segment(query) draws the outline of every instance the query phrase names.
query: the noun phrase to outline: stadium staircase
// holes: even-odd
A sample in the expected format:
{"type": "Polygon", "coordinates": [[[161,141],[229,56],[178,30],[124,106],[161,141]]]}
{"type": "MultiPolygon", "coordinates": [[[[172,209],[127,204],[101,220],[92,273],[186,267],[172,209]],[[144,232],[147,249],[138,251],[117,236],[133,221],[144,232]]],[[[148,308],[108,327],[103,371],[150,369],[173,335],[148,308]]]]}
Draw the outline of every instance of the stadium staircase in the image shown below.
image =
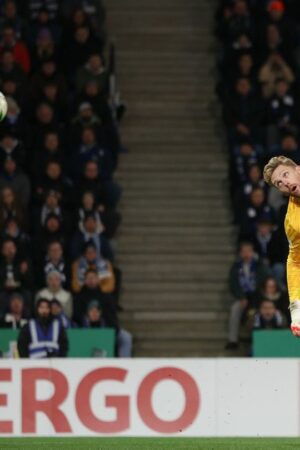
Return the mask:
{"type": "Polygon", "coordinates": [[[110,0],[106,2],[110,34],[116,43],[118,85],[128,105],[128,112],[122,124],[122,137],[130,153],[121,156],[117,177],[124,189],[121,207],[123,222],[117,241],[118,261],[123,271],[122,320],[124,326],[135,334],[135,356],[212,356],[222,354],[226,337],[228,302],[227,280],[229,267],[233,259],[232,229],[227,195],[226,176],[227,164],[222,141],[221,127],[215,117],[214,72],[215,60],[213,30],[214,0],[110,0]]]}

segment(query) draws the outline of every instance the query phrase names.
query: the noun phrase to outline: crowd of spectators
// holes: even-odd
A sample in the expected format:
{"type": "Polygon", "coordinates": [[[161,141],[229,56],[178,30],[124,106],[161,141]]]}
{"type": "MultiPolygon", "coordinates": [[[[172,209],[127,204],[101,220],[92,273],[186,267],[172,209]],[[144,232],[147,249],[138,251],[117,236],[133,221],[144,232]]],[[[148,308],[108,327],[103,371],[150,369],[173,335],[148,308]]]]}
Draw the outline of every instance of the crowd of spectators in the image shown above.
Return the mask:
{"type": "Polygon", "coordinates": [[[48,301],[53,315],[57,317],[64,327],[112,327],[116,329],[118,340],[116,354],[122,354],[124,341],[128,357],[131,350],[131,336],[119,327],[118,318],[121,271],[114,265],[114,250],[112,242],[121,220],[117,207],[122,190],[113,177],[121,147],[118,126],[119,112],[111,106],[109,91],[109,71],[104,57],[106,46],[105,10],[99,0],[8,0],[0,2],[0,89],[8,100],[8,114],[0,126],[0,254],[0,327],[20,328],[34,315],[36,302],[48,301]]]}
{"type": "Polygon", "coordinates": [[[228,152],[230,189],[234,222],[237,229],[237,239],[238,255],[230,271],[230,290],[235,300],[230,310],[228,349],[238,348],[241,323],[247,322],[252,318],[252,328],[279,328],[287,326],[289,321],[285,266],[288,250],[288,244],[284,231],[284,219],[288,200],[274,188],[266,186],[262,177],[263,166],[272,156],[283,155],[300,164],[299,134],[300,130],[300,10],[298,0],[220,0],[216,14],[216,31],[220,44],[217,63],[219,76],[216,88],[217,94],[222,105],[228,152]]]}

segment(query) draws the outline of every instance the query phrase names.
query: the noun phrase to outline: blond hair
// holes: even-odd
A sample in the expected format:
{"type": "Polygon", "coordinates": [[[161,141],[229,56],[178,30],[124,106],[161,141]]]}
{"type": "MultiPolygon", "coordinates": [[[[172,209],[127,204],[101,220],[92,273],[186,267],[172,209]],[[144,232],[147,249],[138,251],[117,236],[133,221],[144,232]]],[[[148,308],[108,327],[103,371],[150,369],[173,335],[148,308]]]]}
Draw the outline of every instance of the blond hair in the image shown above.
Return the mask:
{"type": "Polygon", "coordinates": [[[271,177],[275,169],[281,165],[293,167],[295,167],[298,165],[292,160],[284,156],[277,156],[279,157],[274,157],[270,159],[268,163],[265,166],[263,172],[264,181],[270,185],[272,185],[271,177]]]}

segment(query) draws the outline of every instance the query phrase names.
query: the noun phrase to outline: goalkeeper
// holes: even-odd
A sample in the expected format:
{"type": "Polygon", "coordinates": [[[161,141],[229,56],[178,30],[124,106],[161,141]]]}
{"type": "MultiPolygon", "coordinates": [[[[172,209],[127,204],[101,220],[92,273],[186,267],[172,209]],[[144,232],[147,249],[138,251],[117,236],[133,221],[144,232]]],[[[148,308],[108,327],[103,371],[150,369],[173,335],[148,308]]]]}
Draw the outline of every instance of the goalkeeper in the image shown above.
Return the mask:
{"type": "Polygon", "coordinates": [[[264,179],[269,185],[274,186],[285,195],[289,197],[289,203],[284,225],[286,234],[289,244],[289,253],[287,261],[287,280],[290,303],[291,321],[291,329],[294,335],[300,337],[300,166],[290,159],[283,156],[272,157],[264,169],[264,179]]]}

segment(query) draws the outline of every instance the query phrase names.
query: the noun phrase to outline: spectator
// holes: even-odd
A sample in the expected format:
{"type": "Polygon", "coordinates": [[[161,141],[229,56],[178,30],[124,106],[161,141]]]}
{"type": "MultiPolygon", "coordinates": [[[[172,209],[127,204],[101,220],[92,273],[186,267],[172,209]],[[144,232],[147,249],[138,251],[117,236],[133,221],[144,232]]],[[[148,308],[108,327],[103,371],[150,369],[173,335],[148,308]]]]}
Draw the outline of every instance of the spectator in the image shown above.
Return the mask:
{"type": "Polygon", "coordinates": [[[68,339],[64,329],[59,320],[53,318],[51,312],[51,305],[49,301],[45,299],[40,299],[36,305],[36,317],[30,320],[21,330],[18,341],[18,349],[20,357],[24,358],[28,357],[33,358],[66,357],[68,350],[68,339]]]}
{"type": "Polygon", "coordinates": [[[87,127],[82,130],[81,135],[80,142],[78,147],[74,153],[73,168],[73,172],[75,177],[80,174],[80,168],[88,161],[94,160],[93,161],[97,162],[102,180],[110,180],[112,176],[113,168],[113,164],[111,152],[110,153],[109,149],[99,143],[94,129],[93,127],[87,127]]]}
{"type": "Polygon", "coordinates": [[[7,220],[11,218],[15,218],[22,227],[26,227],[27,223],[27,217],[25,211],[23,207],[19,202],[19,200],[16,196],[12,188],[8,186],[3,188],[0,192],[0,228],[3,229],[4,225],[7,221],[7,220]]]}
{"type": "MultiPolygon", "coordinates": [[[[97,301],[93,301],[88,304],[86,317],[84,318],[83,325],[86,328],[106,328],[107,326],[105,321],[103,315],[101,307],[97,301]]],[[[118,356],[127,358],[132,356],[132,338],[131,334],[127,331],[123,329],[119,329],[117,332],[117,348],[118,356]]]]}
{"type": "Polygon", "coordinates": [[[0,142],[0,165],[2,169],[6,159],[11,158],[20,166],[22,166],[24,162],[25,158],[25,152],[22,144],[20,140],[9,130],[4,133],[0,142]]]}
{"type": "Polygon", "coordinates": [[[69,319],[71,319],[73,315],[73,301],[71,293],[62,288],[62,281],[60,272],[54,270],[47,273],[47,286],[41,290],[36,294],[36,301],[42,298],[50,301],[55,300],[59,301],[63,311],[64,315],[69,319]]]}
{"type": "Polygon", "coordinates": [[[4,50],[10,50],[13,54],[16,62],[21,66],[25,73],[29,73],[31,66],[30,55],[28,50],[25,44],[20,40],[16,40],[16,34],[14,28],[8,24],[3,27],[2,33],[2,40],[0,44],[0,56],[4,50]]]}
{"type": "Polygon", "coordinates": [[[63,226],[61,220],[57,215],[52,213],[48,215],[46,219],[44,224],[41,229],[40,232],[36,233],[35,238],[35,254],[36,260],[40,260],[46,252],[47,247],[51,242],[58,241],[67,249],[68,243],[68,238],[64,231],[63,226]]]}
{"type": "Polygon", "coordinates": [[[109,261],[102,258],[97,255],[97,250],[94,244],[88,243],[85,248],[84,254],[77,260],[73,263],[72,268],[72,288],[73,292],[78,292],[82,286],[84,282],[84,277],[87,270],[92,269],[96,271],[98,277],[100,290],[104,293],[113,293],[115,289],[115,278],[113,269],[112,265],[109,261]]]}
{"type": "Polygon", "coordinates": [[[287,292],[282,290],[279,285],[275,278],[271,277],[267,277],[264,281],[259,292],[260,298],[264,300],[272,301],[277,309],[283,314],[286,319],[289,315],[288,309],[289,303],[288,299],[287,292]]]}
{"type": "Polygon", "coordinates": [[[65,42],[63,42],[61,59],[67,73],[71,81],[71,82],[75,82],[75,77],[74,75],[79,68],[86,63],[88,56],[97,52],[101,51],[102,46],[100,42],[96,38],[92,36],[89,26],[86,23],[75,28],[71,39],[67,35],[65,42]]]}
{"type": "Polygon", "coordinates": [[[11,217],[6,221],[4,229],[2,233],[2,239],[4,240],[8,239],[13,240],[15,244],[18,251],[19,256],[26,259],[31,256],[31,241],[29,235],[22,230],[19,225],[15,217],[11,217]]]}
{"type": "Polygon", "coordinates": [[[107,239],[101,231],[102,230],[96,227],[100,225],[97,223],[97,219],[94,213],[89,213],[84,219],[82,229],[78,229],[75,233],[72,240],[72,247],[71,252],[73,259],[80,257],[82,249],[84,248],[87,243],[92,243],[95,247],[97,252],[97,256],[112,261],[113,259],[113,253],[110,245],[107,239]]]}
{"type": "Polygon", "coordinates": [[[8,25],[13,28],[16,38],[19,39],[26,37],[26,25],[24,20],[18,14],[16,1],[12,0],[6,0],[4,4],[3,12],[3,16],[0,22],[2,30],[5,25],[8,25]]]}
{"type": "Polygon", "coordinates": [[[4,162],[2,173],[1,171],[0,176],[0,191],[6,187],[10,187],[14,190],[18,197],[23,207],[27,207],[30,197],[31,190],[31,186],[29,178],[17,164],[15,160],[8,156],[4,162]]]}
{"type": "Polygon", "coordinates": [[[7,311],[0,320],[0,328],[4,328],[19,329],[23,327],[28,321],[29,315],[25,308],[24,299],[22,295],[18,293],[12,293],[10,297],[7,311]]]}
{"type": "Polygon", "coordinates": [[[114,208],[117,204],[120,199],[121,194],[121,190],[118,185],[111,181],[103,180],[101,176],[97,162],[92,160],[86,162],[84,166],[82,178],[77,182],[77,184],[80,197],[85,191],[89,191],[93,192],[97,204],[105,205],[103,206],[108,207],[114,208]]]}
{"type": "Polygon", "coordinates": [[[239,332],[241,322],[246,319],[246,314],[249,308],[255,304],[255,296],[259,283],[263,280],[266,275],[266,271],[255,254],[253,246],[250,242],[242,242],[239,247],[239,255],[237,259],[233,264],[230,271],[230,277],[229,281],[230,285],[230,290],[235,300],[231,308],[230,314],[228,342],[226,348],[229,349],[234,349],[238,348],[239,332]]]}
{"type": "Polygon", "coordinates": [[[258,221],[263,219],[269,221],[273,223],[275,219],[275,214],[271,207],[267,204],[266,199],[266,195],[264,189],[260,188],[255,188],[251,193],[249,197],[249,201],[242,210],[240,224],[240,235],[243,239],[243,237],[252,236],[256,231],[258,221]]]}
{"type": "Polygon", "coordinates": [[[94,81],[98,84],[100,91],[106,91],[108,87],[108,74],[103,62],[103,60],[100,54],[94,51],[89,57],[85,65],[78,70],[76,81],[76,85],[78,92],[83,91],[85,85],[90,81],[94,81]]]}
{"type": "Polygon", "coordinates": [[[280,146],[275,146],[270,149],[271,151],[271,155],[274,156],[279,156],[281,155],[287,157],[291,159],[298,165],[300,164],[300,151],[297,139],[293,133],[287,133],[282,136],[280,146]]]}
{"type": "Polygon", "coordinates": [[[41,264],[42,272],[40,276],[40,286],[44,286],[47,280],[49,273],[53,272],[59,272],[61,280],[62,286],[65,287],[69,286],[70,279],[70,270],[66,261],[64,257],[62,242],[55,240],[50,242],[47,248],[47,252],[43,259],[41,264]]]}
{"type": "Polygon", "coordinates": [[[7,239],[2,243],[1,252],[2,258],[0,262],[0,284],[1,288],[0,299],[0,309],[3,313],[7,307],[8,301],[11,293],[17,290],[23,294],[27,305],[30,310],[31,306],[31,297],[30,293],[33,284],[33,280],[30,262],[23,257],[21,258],[17,253],[17,248],[15,242],[11,239],[7,239]]]}
{"type": "Polygon", "coordinates": [[[72,328],[74,325],[72,321],[68,318],[63,310],[61,303],[56,299],[51,300],[51,313],[53,317],[59,320],[61,324],[65,329],[72,328]]]}
{"type": "Polygon", "coordinates": [[[249,80],[246,78],[239,78],[236,83],[234,94],[227,97],[224,103],[224,117],[226,124],[230,131],[231,139],[235,142],[242,139],[252,138],[258,141],[259,133],[259,129],[262,124],[264,111],[262,103],[259,97],[252,91],[252,87],[249,80]]]}
{"type": "Polygon", "coordinates": [[[290,85],[295,81],[295,77],[292,70],[280,54],[276,53],[271,53],[266,60],[262,66],[259,73],[259,80],[262,84],[262,88],[263,94],[265,98],[269,98],[275,94],[276,88],[276,83],[279,79],[283,80],[290,85]]]}
{"type": "Polygon", "coordinates": [[[272,300],[263,300],[260,305],[258,313],[254,317],[253,328],[254,330],[271,329],[282,329],[285,325],[283,317],[279,310],[277,310],[272,300]]]}
{"type": "Polygon", "coordinates": [[[57,161],[64,170],[65,166],[65,157],[61,142],[61,138],[56,130],[53,130],[46,133],[44,137],[44,141],[42,147],[38,149],[35,155],[34,160],[34,168],[32,169],[35,179],[39,179],[40,173],[46,173],[46,169],[50,161],[57,161]]]}
{"type": "Polygon", "coordinates": [[[41,200],[49,192],[55,192],[61,205],[67,207],[71,206],[72,200],[72,183],[69,178],[63,175],[61,164],[56,159],[51,160],[47,163],[45,172],[42,177],[38,181],[36,191],[36,196],[37,200],[41,200]]]}

